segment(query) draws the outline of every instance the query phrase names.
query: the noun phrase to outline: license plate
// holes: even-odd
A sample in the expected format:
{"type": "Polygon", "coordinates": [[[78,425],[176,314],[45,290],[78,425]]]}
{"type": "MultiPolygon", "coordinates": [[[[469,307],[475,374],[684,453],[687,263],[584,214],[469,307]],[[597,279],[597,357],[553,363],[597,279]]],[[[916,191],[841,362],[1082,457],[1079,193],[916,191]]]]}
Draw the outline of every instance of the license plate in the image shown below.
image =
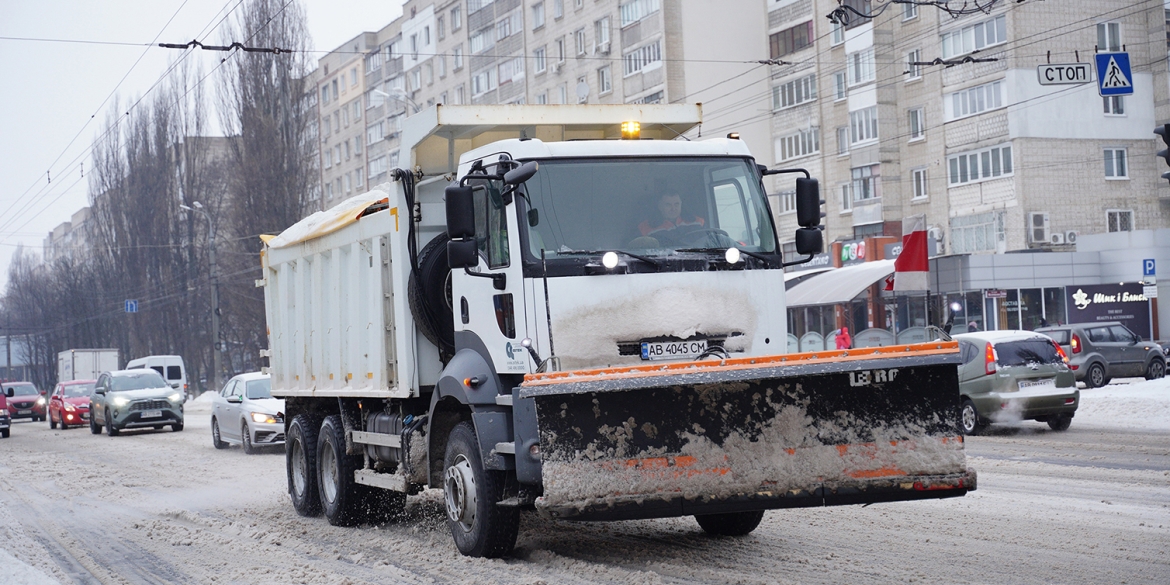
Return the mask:
{"type": "Polygon", "coordinates": [[[82,420],[88,420],[89,418],[89,413],[87,412],[85,412],[80,414],[80,416],[82,420]]]}
{"type": "Polygon", "coordinates": [[[149,410],[147,411],[143,411],[141,418],[158,418],[162,416],[162,410],[149,410]]]}
{"type": "Polygon", "coordinates": [[[641,356],[643,360],[667,360],[695,358],[707,350],[707,340],[697,340],[695,341],[667,342],[641,342],[641,356]]]}
{"type": "Polygon", "coordinates": [[[1044,378],[1046,379],[1022,380],[1018,380],[1018,386],[1021,390],[1025,389],[1029,389],[1049,387],[1055,387],[1055,379],[1051,378],[1044,378]]]}
{"type": "Polygon", "coordinates": [[[29,409],[21,409],[16,412],[20,415],[31,414],[33,410],[29,409]]]}

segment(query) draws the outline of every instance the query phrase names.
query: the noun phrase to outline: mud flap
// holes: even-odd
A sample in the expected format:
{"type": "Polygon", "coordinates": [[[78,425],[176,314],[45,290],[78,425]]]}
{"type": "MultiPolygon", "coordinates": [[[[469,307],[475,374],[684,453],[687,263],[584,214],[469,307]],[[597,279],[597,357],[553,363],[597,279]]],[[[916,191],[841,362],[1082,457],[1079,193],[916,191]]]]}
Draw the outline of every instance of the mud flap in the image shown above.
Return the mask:
{"type": "Polygon", "coordinates": [[[967,470],[958,426],[959,406],[956,342],[769,357],[544,374],[526,377],[519,396],[535,400],[542,456],[543,494],[536,507],[554,516],[587,519],[641,518],[786,507],[830,505],[958,496],[974,488],[974,473],[967,470]]]}

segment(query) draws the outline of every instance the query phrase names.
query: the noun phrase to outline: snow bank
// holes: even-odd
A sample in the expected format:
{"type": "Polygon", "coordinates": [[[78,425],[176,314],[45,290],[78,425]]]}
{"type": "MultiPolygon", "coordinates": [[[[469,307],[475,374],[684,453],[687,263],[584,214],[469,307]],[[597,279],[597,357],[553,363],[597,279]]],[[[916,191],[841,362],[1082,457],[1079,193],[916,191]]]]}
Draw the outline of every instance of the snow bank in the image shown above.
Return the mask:
{"type": "Polygon", "coordinates": [[[25,563],[13,556],[3,549],[0,549],[0,582],[10,585],[59,585],[58,581],[50,577],[43,572],[25,563]]]}
{"type": "Polygon", "coordinates": [[[1132,429],[1170,431],[1170,376],[1160,379],[1128,384],[1112,384],[1102,388],[1081,390],[1080,404],[1075,415],[1075,424],[1132,429]]]}

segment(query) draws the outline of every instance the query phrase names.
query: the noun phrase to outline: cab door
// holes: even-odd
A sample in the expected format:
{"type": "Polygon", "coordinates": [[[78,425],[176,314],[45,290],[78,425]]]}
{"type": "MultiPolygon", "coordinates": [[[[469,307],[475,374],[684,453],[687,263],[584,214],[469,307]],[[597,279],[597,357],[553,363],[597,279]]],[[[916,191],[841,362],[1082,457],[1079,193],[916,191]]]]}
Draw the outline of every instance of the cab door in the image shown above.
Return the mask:
{"type": "Polygon", "coordinates": [[[477,267],[469,269],[475,276],[456,269],[452,275],[452,301],[456,333],[465,331],[468,335],[456,335],[456,350],[463,344],[481,345],[480,351],[486,350],[498,373],[527,373],[535,369],[520,342],[521,333],[527,329],[524,316],[523,276],[519,244],[517,207],[518,197],[505,198],[502,193],[504,186],[499,180],[471,179],[466,184],[472,187],[475,212],[475,236],[479,258],[477,267]]]}

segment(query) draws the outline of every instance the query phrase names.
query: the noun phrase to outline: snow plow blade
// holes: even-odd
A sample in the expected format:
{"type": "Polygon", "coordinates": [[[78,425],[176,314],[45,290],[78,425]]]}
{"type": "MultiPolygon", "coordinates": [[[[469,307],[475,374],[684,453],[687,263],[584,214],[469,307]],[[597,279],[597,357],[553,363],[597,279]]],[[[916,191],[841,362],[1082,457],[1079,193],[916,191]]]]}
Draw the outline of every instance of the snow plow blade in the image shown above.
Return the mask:
{"type": "Polygon", "coordinates": [[[535,399],[542,460],[543,495],[536,500],[537,509],[554,517],[590,520],[649,518],[781,508],[852,504],[962,496],[976,487],[975,471],[967,469],[959,427],[958,348],[956,341],[763,357],[585,370],[527,375],[519,397],[535,399]]]}

